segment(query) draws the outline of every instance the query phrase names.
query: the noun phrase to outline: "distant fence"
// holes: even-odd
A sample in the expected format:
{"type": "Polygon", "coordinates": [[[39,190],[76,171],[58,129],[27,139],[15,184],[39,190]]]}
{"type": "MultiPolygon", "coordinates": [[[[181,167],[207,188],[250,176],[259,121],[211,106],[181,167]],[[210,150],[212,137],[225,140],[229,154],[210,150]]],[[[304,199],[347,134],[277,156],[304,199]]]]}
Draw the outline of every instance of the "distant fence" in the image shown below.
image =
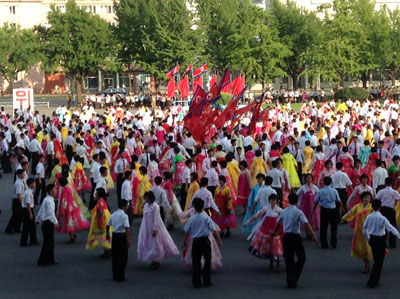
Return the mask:
{"type": "MultiPolygon", "coordinates": [[[[49,108],[50,107],[50,103],[48,101],[46,102],[35,102],[34,105],[36,107],[45,107],[49,108]]],[[[0,101],[0,106],[4,106],[7,107],[11,106],[11,107],[13,106],[13,102],[12,101],[8,101],[6,102],[0,101]]]]}

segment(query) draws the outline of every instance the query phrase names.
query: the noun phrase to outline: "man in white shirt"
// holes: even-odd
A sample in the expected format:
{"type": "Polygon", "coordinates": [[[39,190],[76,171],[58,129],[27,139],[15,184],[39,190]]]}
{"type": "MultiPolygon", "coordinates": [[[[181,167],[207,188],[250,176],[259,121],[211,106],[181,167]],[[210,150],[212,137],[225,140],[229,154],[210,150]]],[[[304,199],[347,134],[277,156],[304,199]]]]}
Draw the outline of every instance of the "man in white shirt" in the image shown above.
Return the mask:
{"type": "Polygon", "coordinates": [[[121,191],[122,185],[124,182],[124,174],[129,165],[128,161],[124,158],[124,150],[120,150],[119,155],[119,157],[115,164],[114,169],[114,171],[117,175],[116,187],[117,195],[117,199],[120,200],[121,198],[121,191]]]}
{"type": "Polygon", "coordinates": [[[266,176],[268,177],[268,176],[272,178],[273,180],[271,186],[276,192],[278,196],[278,201],[281,208],[282,206],[282,199],[283,195],[282,191],[285,185],[285,181],[283,173],[278,169],[278,165],[281,163],[277,160],[275,160],[271,162],[273,169],[267,172],[266,176]]]}
{"type": "Polygon", "coordinates": [[[190,132],[187,133],[187,138],[184,140],[183,145],[188,153],[192,156],[193,156],[196,144],[196,143],[193,138],[190,132]]]}
{"type": "Polygon", "coordinates": [[[47,157],[47,168],[46,173],[48,178],[50,178],[53,167],[54,167],[53,162],[53,158],[55,154],[54,145],[54,140],[56,139],[56,135],[53,133],[51,133],[50,136],[51,140],[47,143],[46,147],[47,157]]]}
{"type": "Polygon", "coordinates": [[[160,215],[164,223],[165,221],[165,217],[166,211],[171,209],[171,206],[168,200],[168,198],[166,192],[161,186],[162,181],[162,177],[158,176],[156,177],[155,178],[155,182],[156,186],[153,187],[149,190],[154,193],[155,198],[155,202],[159,205],[160,209],[160,215]]]}
{"type": "Polygon", "coordinates": [[[127,212],[126,212],[128,216],[129,221],[129,225],[131,225],[133,221],[132,199],[133,198],[132,193],[132,171],[128,170],[124,172],[124,175],[125,179],[121,187],[121,198],[117,200],[120,201],[122,198],[122,200],[126,200],[129,204],[129,208],[127,212]]]}
{"type": "Polygon", "coordinates": [[[37,264],[40,266],[53,265],[57,264],[54,258],[54,227],[58,228],[58,222],[55,213],[55,206],[54,197],[56,193],[55,186],[54,184],[49,184],[46,188],[48,195],[44,199],[41,206],[36,219],[36,223],[38,226],[41,221],[42,225],[43,243],[42,248],[37,264]]]}
{"type": "Polygon", "coordinates": [[[206,173],[211,167],[211,162],[217,160],[214,157],[214,150],[210,149],[206,151],[208,152],[207,153],[208,157],[207,157],[203,160],[202,167],[203,172],[206,173]]]}
{"type": "Polygon", "coordinates": [[[25,177],[25,173],[23,169],[18,169],[16,172],[16,180],[14,184],[13,190],[12,207],[12,215],[6,228],[5,232],[9,234],[21,232],[22,214],[22,209],[21,205],[23,197],[26,187],[24,179],[25,177]]]}
{"type": "Polygon", "coordinates": [[[46,183],[45,176],[44,163],[45,159],[43,155],[39,155],[39,161],[36,167],[36,188],[34,196],[35,204],[39,204],[39,194],[41,193],[40,201],[41,203],[46,195],[46,183]]]}
{"type": "Polygon", "coordinates": [[[191,172],[192,165],[193,167],[193,162],[191,159],[187,159],[185,162],[185,167],[183,173],[182,179],[182,183],[180,197],[180,205],[183,211],[186,203],[187,192],[189,188],[191,181],[190,177],[192,170],[191,172]]]}
{"type": "Polygon", "coordinates": [[[395,237],[400,238],[400,234],[395,227],[391,225],[389,221],[380,213],[381,205],[381,201],[375,198],[372,203],[373,212],[367,216],[363,226],[363,233],[365,240],[368,240],[373,256],[374,262],[370,276],[366,286],[373,288],[379,285],[381,272],[386,252],[386,243],[385,230],[393,234],[395,237]]]}
{"type": "Polygon", "coordinates": [[[37,135],[35,134],[34,133],[33,137],[28,146],[28,150],[31,156],[32,164],[31,173],[32,175],[36,175],[36,167],[38,163],[39,157],[38,159],[39,154],[42,154],[43,152],[43,151],[39,142],[37,139],[37,135]]]}
{"type": "Polygon", "coordinates": [[[388,177],[388,173],[386,169],[382,167],[382,161],[379,159],[375,160],[376,168],[373,172],[373,177],[372,186],[376,191],[377,194],[379,190],[384,188],[385,183],[385,179],[388,177]]]}
{"type": "MultiPolygon", "coordinates": [[[[381,206],[382,206],[380,210],[383,216],[386,217],[390,224],[396,227],[396,216],[395,207],[397,202],[400,201],[400,194],[395,190],[391,187],[393,183],[393,179],[390,177],[385,178],[385,188],[381,189],[377,194],[375,199],[381,200],[381,206]]],[[[390,233],[389,236],[389,248],[396,248],[396,239],[394,235],[390,233]]],[[[384,238],[387,239],[387,233],[384,238]]]]}
{"type": "Polygon", "coordinates": [[[68,134],[64,142],[65,149],[65,153],[67,158],[70,163],[74,154],[73,147],[76,143],[74,138],[72,135],[72,130],[71,132],[69,129],[68,134]]]}
{"type": "MultiPolygon", "coordinates": [[[[96,183],[96,188],[95,190],[102,188],[108,193],[107,183],[106,178],[108,169],[104,166],[101,166],[99,169],[100,176],[99,177],[96,183]]],[[[96,195],[96,190],[95,192],[96,195]]]]}
{"type": "Polygon", "coordinates": [[[35,187],[35,179],[29,178],[27,181],[27,189],[25,190],[21,204],[22,208],[22,217],[23,225],[20,242],[20,246],[24,247],[28,245],[27,240],[28,242],[28,235],[30,239],[30,245],[36,245],[38,244],[36,236],[36,231],[34,213],[33,211],[34,207],[34,194],[33,194],[35,187]]]}
{"type": "Polygon", "coordinates": [[[208,179],[204,177],[203,177],[200,182],[200,190],[196,191],[191,200],[191,202],[189,207],[193,207],[193,199],[195,198],[199,198],[204,201],[204,209],[208,211],[213,210],[216,212],[220,212],[218,207],[215,203],[213,197],[211,193],[207,188],[208,183],[208,179]]]}
{"type": "Polygon", "coordinates": [[[212,161],[211,164],[211,168],[207,170],[207,171],[204,177],[208,179],[208,189],[212,194],[214,198],[214,196],[215,190],[219,183],[218,174],[216,171],[216,169],[218,166],[218,162],[216,161],[212,161]]]}
{"type": "Polygon", "coordinates": [[[265,179],[265,187],[260,189],[257,194],[253,204],[251,208],[251,214],[254,215],[255,208],[259,202],[260,206],[260,210],[262,208],[269,208],[270,206],[269,198],[271,194],[277,194],[277,192],[272,188],[271,187],[271,183],[272,185],[273,181],[272,177],[268,176],[265,179]]]}
{"type": "Polygon", "coordinates": [[[336,189],[338,193],[344,207],[346,207],[348,198],[346,188],[352,186],[352,183],[350,179],[347,174],[342,171],[343,166],[343,162],[337,162],[336,165],[336,169],[337,171],[331,176],[332,182],[332,188],[336,189]]]}
{"type": "Polygon", "coordinates": [[[143,166],[147,168],[149,166],[150,160],[150,148],[147,146],[145,146],[144,149],[144,153],[142,153],[139,157],[139,158],[138,162],[143,166]]]}

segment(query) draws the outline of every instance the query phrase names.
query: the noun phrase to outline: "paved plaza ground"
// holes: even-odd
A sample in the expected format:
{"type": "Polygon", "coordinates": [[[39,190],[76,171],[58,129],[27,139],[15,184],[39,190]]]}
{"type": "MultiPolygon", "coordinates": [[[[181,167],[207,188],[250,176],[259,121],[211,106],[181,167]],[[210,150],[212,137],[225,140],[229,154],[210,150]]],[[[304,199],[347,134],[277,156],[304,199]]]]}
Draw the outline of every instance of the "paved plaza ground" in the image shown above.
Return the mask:
{"type": "MultiPolygon", "coordinates": [[[[0,218],[0,298],[115,298],[119,297],[132,298],[346,298],[399,298],[399,289],[400,249],[392,250],[385,261],[380,288],[371,290],[365,287],[368,275],[361,273],[363,263],[350,257],[350,249],[352,233],[347,225],[340,225],[338,249],[323,250],[310,241],[305,241],[307,259],[298,289],[287,289],[285,283],[285,267],[283,262],[280,274],[268,271],[268,262],[260,260],[250,255],[247,250],[248,242],[238,229],[234,230],[231,237],[225,240],[222,251],[224,267],[212,275],[213,288],[194,290],[191,285],[191,274],[182,264],[179,257],[165,259],[157,271],[150,270],[146,264],[136,259],[137,237],[141,219],[134,219],[132,245],[129,251],[129,258],[126,274],[128,281],[123,283],[112,282],[111,261],[99,258],[101,251],[86,251],[85,244],[88,231],[80,231],[76,244],[65,244],[69,236],[58,233],[55,236],[55,254],[58,266],[42,267],[35,265],[42,246],[27,247],[23,248],[19,247],[19,235],[5,235],[4,230],[11,214],[12,178],[8,173],[0,181],[0,207],[2,211],[0,218]]],[[[183,242],[183,231],[177,227],[171,234],[181,251],[183,242]]],[[[116,205],[116,191],[112,191],[109,201],[114,210],[116,205]]],[[[40,227],[37,238],[42,242],[40,227]]],[[[242,222],[241,216],[238,223],[242,222]]]]}

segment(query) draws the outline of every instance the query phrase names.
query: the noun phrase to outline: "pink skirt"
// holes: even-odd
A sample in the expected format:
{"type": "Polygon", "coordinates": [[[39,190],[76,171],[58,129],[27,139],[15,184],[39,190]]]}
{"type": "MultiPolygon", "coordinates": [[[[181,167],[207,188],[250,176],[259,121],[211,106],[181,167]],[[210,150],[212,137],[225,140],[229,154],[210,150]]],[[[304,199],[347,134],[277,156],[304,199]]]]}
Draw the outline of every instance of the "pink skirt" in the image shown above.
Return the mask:
{"type": "Polygon", "coordinates": [[[249,250],[253,255],[261,259],[271,259],[269,258],[280,259],[283,255],[283,242],[282,244],[283,233],[282,226],[280,229],[272,238],[272,235],[275,231],[278,217],[265,217],[264,221],[260,228],[257,232],[252,241],[249,250]]]}

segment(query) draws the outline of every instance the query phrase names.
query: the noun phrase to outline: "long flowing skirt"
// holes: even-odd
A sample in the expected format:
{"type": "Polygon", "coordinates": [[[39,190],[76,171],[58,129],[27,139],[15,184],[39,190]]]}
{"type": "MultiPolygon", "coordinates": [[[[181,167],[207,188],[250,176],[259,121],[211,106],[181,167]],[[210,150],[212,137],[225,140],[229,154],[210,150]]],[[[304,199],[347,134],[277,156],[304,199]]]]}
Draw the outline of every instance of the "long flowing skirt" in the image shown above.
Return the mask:
{"type": "MultiPolygon", "coordinates": [[[[213,235],[211,234],[210,233],[209,238],[211,245],[211,270],[214,271],[222,267],[222,256],[216,241],[213,235]]],[[[191,235],[189,234],[185,237],[182,256],[182,260],[185,266],[191,269],[192,267],[192,242],[191,235]]],[[[204,260],[202,257],[201,265],[202,263],[202,268],[204,265],[204,260]]]]}
{"type": "MultiPolygon", "coordinates": [[[[315,213],[312,213],[315,203],[314,198],[315,200],[315,195],[314,193],[313,195],[311,191],[307,191],[303,196],[301,201],[300,208],[303,212],[314,230],[317,231],[320,229],[320,208],[318,205],[316,208],[314,212],[315,213]]],[[[303,225],[301,230],[305,230],[305,226],[303,225]]]]}
{"type": "Polygon", "coordinates": [[[245,175],[243,174],[242,173],[239,177],[238,184],[238,195],[236,204],[238,205],[247,206],[248,202],[248,198],[251,192],[250,187],[245,175]]]}
{"type": "Polygon", "coordinates": [[[283,242],[282,244],[283,233],[282,226],[280,229],[272,238],[272,235],[275,231],[277,223],[277,217],[265,217],[264,221],[252,240],[249,250],[253,255],[261,259],[267,259],[272,258],[278,260],[282,258],[283,254],[283,242]]]}

